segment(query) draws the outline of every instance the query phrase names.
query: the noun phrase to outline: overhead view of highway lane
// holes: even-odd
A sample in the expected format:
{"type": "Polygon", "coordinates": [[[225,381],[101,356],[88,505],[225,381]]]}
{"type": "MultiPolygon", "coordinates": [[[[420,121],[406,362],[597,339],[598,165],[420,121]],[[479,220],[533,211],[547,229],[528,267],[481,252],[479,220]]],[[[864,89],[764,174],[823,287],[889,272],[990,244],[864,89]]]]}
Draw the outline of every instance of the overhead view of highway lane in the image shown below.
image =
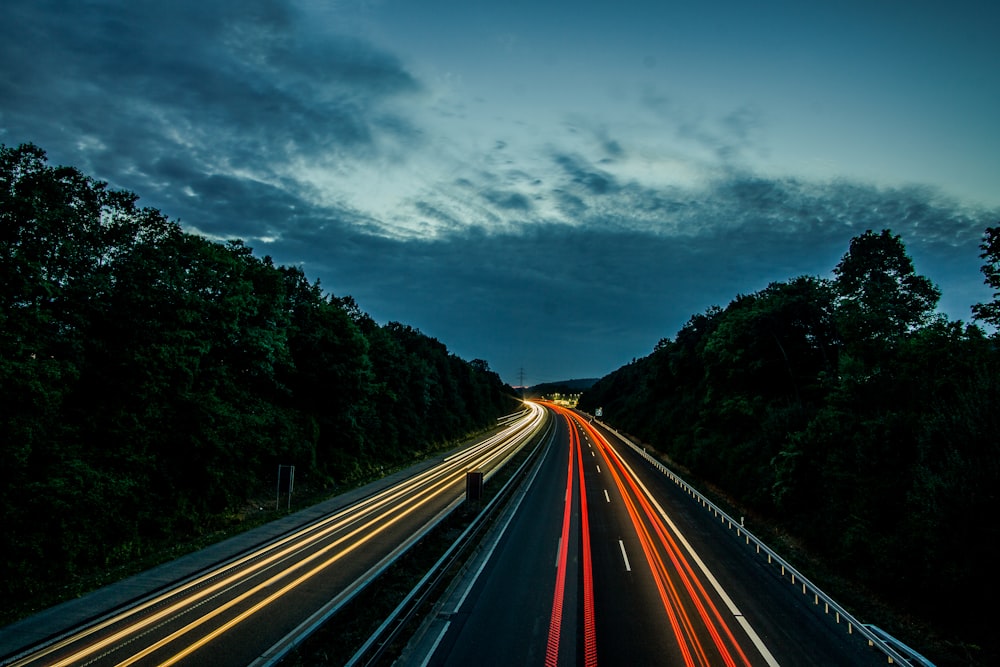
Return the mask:
{"type": "Polygon", "coordinates": [[[69,629],[36,646],[26,648],[7,665],[130,665],[135,664],[248,665],[264,657],[276,658],[319,618],[332,613],[375,575],[385,562],[414,542],[444,512],[464,497],[466,469],[472,468],[488,472],[514,454],[536,432],[543,419],[542,408],[531,406],[491,437],[443,458],[436,465],[339,511],[121,609],[109,610],[96,621],[69,629]]]}
{"type": "Polygon", "coordinates": [[[528,488],[485,563],[440,606],[437,624],[420,646],[407,655],[404,664],[453,665],[465,664],[628,665],[644,664],[685,665],[879,665],[887,658],[828,618],[733,536],[716,526],[717,521],[627,447],[577,413],[547,403],[557,416],[558,427],[528,488]]]}

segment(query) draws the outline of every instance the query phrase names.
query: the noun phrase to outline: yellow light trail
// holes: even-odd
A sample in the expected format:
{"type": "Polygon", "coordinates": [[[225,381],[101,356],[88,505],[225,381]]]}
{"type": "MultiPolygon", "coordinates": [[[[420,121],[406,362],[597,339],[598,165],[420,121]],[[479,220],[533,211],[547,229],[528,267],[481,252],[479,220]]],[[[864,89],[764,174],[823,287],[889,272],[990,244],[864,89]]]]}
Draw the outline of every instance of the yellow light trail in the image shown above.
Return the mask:
{"type": "MultiPolygon", "coordinates": [[[[412,478],[274,542],[264,547],[268,555],[261,557],[262,551],[251,553],[62,640],[12,664],[18,666],[30,664],[110,627],[184,594],[191,593],[153,614],[137,619],[128,626],[75,652],[71,656],[51,664],[56,667],[78,664],[99,651],[110,647],[174,615],[178,615],[198,602],[227,589],[315,544],[336,532],[362,520],[408,496],[410,507],[385,522],[385,513],[379,514],[319,551],[170,635],[175,639],[210,620],[256,593],[297,571],[382,521],[383,526],[297,579],[240,616],[241,621],[368,541],[375,535],[420,509],[460,479],[467,467],[485,466],[523,444],[542,420],[544,412],[539,406],[529,404],[526,416],[485,441],[447,458],[435,467],[417,474],[412,478]],[[247,567],[212,584],[192,591],[228,571],[233,571],[254,560],[247,567]]],[[[232,622],[196,643],[198,648],[236,624],[232,622]]],[[[132,664],[157,648],[149,647],[121,664],[132,664]]],[[[162,640],[154,646],[161,648],[167,640],[162,640]]]]}

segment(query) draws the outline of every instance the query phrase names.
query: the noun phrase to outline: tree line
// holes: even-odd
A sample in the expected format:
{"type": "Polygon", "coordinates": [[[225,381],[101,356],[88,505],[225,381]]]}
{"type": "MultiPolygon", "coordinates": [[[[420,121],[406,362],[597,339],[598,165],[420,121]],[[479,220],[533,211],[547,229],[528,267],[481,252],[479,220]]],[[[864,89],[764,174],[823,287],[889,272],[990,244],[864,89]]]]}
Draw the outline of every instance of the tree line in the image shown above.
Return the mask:
{"type": "MultiPolygon", "coordinates": [[[[990,600],[997,591],[994,574],[997,559],[1000,470],[1000,355],[997,335],[935,313],[941,291],[927,278],[916,273],[900,237],[885,230],[856,236],[830,279],[804,276],[770,286],[693,316],[673,338],[660,340],[651,354],[609,374],[584,393],[579,407],[591,411],[602,406],[605,420],[654,446],[696,477],[717,485],[741,503],[796,535],[835,569],[951,632],[991,644],[989,622],[969,600],[990,600]]],[[[975,318],[995,327],[1000,324],[1000,227],[987,229],[981,246],[987,284],[995,290],[994,302],[973,306],[975,318]]]]}
{"type": "Polygon", "coordinates": [[[482,428],[514,409],[513,392],[483,360],[465,361],[448,352],[444,344],[400,323],[377,324],[350,298],[326,294],[297,267],[278,266],[237,240],[221,244],[187,233],[157,210],[138,206],[136,194],[114,190],[71,167],[52,167],[38,146],[0,147],[0,550],[2,598],[14,606],[94,570],[113,567],[167,543],[187,539],[249,498],[273,497],[278,464],[297,465],[296,480],[323,490],[363,480],[382,467],[400,464],[482,428]]]}

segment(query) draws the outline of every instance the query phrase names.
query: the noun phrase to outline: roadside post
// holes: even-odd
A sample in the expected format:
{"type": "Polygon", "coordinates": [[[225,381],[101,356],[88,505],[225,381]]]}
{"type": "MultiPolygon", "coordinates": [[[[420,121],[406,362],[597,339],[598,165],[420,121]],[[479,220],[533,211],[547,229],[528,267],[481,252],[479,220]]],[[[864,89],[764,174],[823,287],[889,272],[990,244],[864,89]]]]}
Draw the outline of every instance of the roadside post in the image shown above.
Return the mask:
{"type": "Polygon", "coordinates": [[[278,470],[277,495],[276,498],[276,510],[280,509],[280,501],[282,493],[287,493],[288,497],[287,505],[287,509],[290,510],[292,491],[293,491],[295,467],[294,465],[279,465],[278,470]]]}
{"type": "Polygon", "coordinates": [[[482,471],[474,470],[469,470],[466,475],[466,500],[477,502],[482,499],[484,483],[484,475],[482,471]]]}

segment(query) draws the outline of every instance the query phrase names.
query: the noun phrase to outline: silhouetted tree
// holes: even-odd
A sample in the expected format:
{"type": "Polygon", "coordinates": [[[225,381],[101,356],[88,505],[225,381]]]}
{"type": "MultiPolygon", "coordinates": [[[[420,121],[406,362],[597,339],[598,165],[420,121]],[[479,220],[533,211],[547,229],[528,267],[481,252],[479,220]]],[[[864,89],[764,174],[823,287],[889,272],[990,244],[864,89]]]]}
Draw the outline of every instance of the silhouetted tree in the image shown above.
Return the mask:
{"type": "Polygon", "coordinates": [[[231,510],[270,490],[276,463],[292,463],[316,489],[360,480],[387,463],[399,463],[489,425],[513,406],[500,379],[480,362],[470,364],[448,353],[446,346],[402,324],[378,325],[349,297],[326,295],[298,269],[278,267],[237,240],[222,244],[184,232],[157,210],[138,207],[136,194],[113,190],[73,168],[49,166],[39,147],[0,148],[0,552],[0,593],[10,609],[46,590],[72,594],[77,575],[114,566],[219,527],[231,510]]]}
{"type": "MultiPolygon", "coordinates": [[[[696,478],[712,483],[789,530],[836,569],[931,619],[937,625],[989,645],[992,628],[962,600],[973,589],[990,598],[998,585],[981,577],[995,557],[998,527],[975,520],[1000,511],[1000,443],[1000,352],[982,330],[933,314],[940,292],[928,278],[917,275],[900,238],[887,231],[855,237],[830,281],[802,277],[736,298],[725,308],[714,307],[692,318],[673,339],[662,339],[649,356],[630,363],[596,382],[579,403],[587,411],[603,405],[606,420],[662,451],[696,478]]],[[[1000,228],[989,228],[982,246],[987,283],[1000,290],[1000,228]]],[[[996,301],[977,307],[978,318],[995,324],[996,301]]]]}
{"type": "Polygon", "coordinates": [[[985,231],[983,241],[980,246],[983,253],[979,256],[987,262],[980,268],[985,276],[984,283],[994,290],[992,302],[973,305],[972,310],[975,318],[991,324],[996,327],[1000,327],[1000,226],[987,228],[985,231]]]}
{"type": "Polygon", "coordinates": [[[849,250],[834,270],[833,287],[837,298],[835,308],[842,337],[848,345],[865,344],[871,342],[890,342],[902,334],[926,323],[931,317],[940,298],[940,290],[928,279],[915,273],[913,265],[899,236],[885,229],[878,235],[869,230],[862,235],[851,240],[849,250]]]}

